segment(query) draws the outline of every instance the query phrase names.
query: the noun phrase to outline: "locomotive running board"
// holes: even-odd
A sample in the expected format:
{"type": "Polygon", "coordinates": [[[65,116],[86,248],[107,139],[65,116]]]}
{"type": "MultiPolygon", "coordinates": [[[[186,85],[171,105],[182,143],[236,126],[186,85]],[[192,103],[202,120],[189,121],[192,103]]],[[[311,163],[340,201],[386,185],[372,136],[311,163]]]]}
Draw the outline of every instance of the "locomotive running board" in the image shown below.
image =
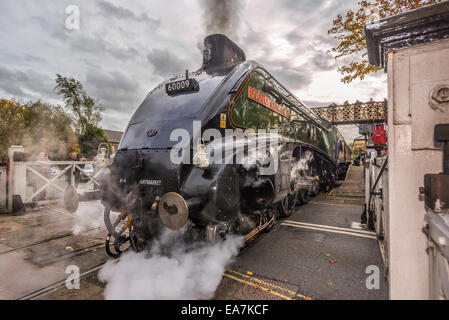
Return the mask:
{"type": "Polygon", "coordinates": [[[274,221],[275,216],[273,214],[273,216],[269,221],[253,230],[251,232],[244,236],[244,243],[245,243],[251,239],[257,234],[264,229],[274,221]]]}

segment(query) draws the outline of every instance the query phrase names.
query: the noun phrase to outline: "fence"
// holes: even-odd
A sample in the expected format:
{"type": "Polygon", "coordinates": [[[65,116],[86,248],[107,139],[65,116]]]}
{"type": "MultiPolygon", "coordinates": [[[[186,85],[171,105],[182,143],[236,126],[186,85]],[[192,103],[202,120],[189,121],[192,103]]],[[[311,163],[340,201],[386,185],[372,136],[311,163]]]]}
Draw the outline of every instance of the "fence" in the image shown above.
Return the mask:
{"type": "Polygon", "coordinates": [[[61,201],[64,197],[65,192],[68,186],[72,186],[81,190],[89,188],[94,189],[99,185],[98,177],[102,174],[103,170],[98,170],[94,175],[93,171],[94,161],[27,161],[22,157],[23,151],[23,147],[11,147],[9,153],[9,161],[8,200],[8,212],[12,212],[17,210],[16,206],[32,204],[41,205],[61,201]],[[88,173],[86,168],[91,169],[88,173]]]}

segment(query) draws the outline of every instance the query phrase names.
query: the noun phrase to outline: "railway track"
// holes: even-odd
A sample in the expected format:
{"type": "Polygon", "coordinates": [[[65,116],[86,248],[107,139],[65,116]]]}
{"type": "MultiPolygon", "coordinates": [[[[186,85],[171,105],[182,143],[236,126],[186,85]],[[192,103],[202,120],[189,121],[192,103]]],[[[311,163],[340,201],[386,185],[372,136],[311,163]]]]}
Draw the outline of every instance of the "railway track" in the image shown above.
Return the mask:
{"type": "MultiPolygon", "coordinates": [[[[47,295],[64,287],[66,283],[66,279],[59,281],[52,284],[48,286],[18,298],[17,300],[36,300],[47,295]]],[[[101,269],[101,267],[106,263],[102,263],[102,264],[96,266],[80,274],[80,280],[85,278],[91,274],[101,269]]]]}
{"type": "MultiPolygon", "coordinates": [[[[54,237],[53,238],[42,241],[32,244],[12,249],[0,252],[0,256],[8,253],[15,252],[23,250],[37,246],[57,240],[71,237],[76,235],[71,232],[65,234],[54,237]]],[[[97,227],[99,228],[94,228],[83,231],[78,234],[80,234],[85,233],[103,228],[104,227],[97,227]]]]}
{"type": "MultiPolygon", "coordinates": [[[[53,283],[47,286],[20,297],[16,300],[36,300],[56,291],[65,288],[66,279],[53,283]]],[[[103,267],[106,262],[104,262],[80,274],[80,280],[84,279],[90,275],[91,275],[98,271],[103,267]]],[[[261,239],[269,233],[260,233],[254,237],[249,240],[251,241],[246,242],[244,246],[240,252],[242,252],[248,249],[255,243],[257,239],[261,239]]],[[[274,227],[280,225],[286,219],[282,218],[284,219],[277,220],[274,227]]],[[[21,248],[18,248],[13,251],[21,250],[27,248],[25,247],[21,248]]],[[[81,248],[76,251],[81,251],[87,248],[81,248]]],[[[113,260],[117,262],[121,259],[113,260]]],[[[98,246],[91,246],[92,248],[98,246]]],[[[90,231],[89,229],[84,232],[90,231]]],[[[33,246],[39,244],[34,244],[33,246]]]]}
{"type": "MultiPolygon", "coordinates": [[[[56,291],[65,288],[66,280],[67,279],[63,279],[40,289],[27,294],[16,299],[18,300],[36,300],[56,291]]],[[[11,252],[23,250],[32,247],[47,243],[57,239],[66,238],[75,235],[71,234],[63,235],[58,237],[30,245],[17,248],[0,253],[0,255],[5,254],[11,252]]],[[[262,238],[268,234],[268,233],[259,232],[259,233],[247,241],[240,251],[240,253],[248,249],[257,242],[257,240],[262,238]]],[[[106,262],[104,262],[80,274],[80,280],[84,279],[90,275],[94,274],[102,268],[106,262]]],[[[99,244],[97,245],[92,245],[87,247],[81,248],[69,253],[72,254],[80,252],[87,249],[92,249],[105,245],[103,244],[99,244]]],[[[282,218],[275,221],[274,227],[280,226],[287,218],[282,218]]],[[[80,233],[84,233],[100,229],[103,227],[99,227],[86,230],[80,233]]],[[[120,259],[115,259],[116,262],[120,261],[120,259]]]]}

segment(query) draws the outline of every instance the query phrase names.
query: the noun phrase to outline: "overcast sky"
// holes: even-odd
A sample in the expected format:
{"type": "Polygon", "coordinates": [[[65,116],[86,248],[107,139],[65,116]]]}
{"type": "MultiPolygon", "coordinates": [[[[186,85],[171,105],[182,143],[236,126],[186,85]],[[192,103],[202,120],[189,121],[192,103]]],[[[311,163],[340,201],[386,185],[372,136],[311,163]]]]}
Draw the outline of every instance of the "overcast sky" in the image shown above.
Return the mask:
{"type": "Polygon", "coordinates": [[[226,32],[245,52],[248,60],[255,60],[263,65],[310,107],[326,105],[332,102],[379,100],[386,98],[386,76],[382,71],[361,81],[345,84],[340,82],[341,75],[336,72],[338,64],[326,51],[336,43],[326,34],[336,14],[355,8],[359,0],[256,0],[228,1],[237,7],[225,23],[229,21],[230,28],[221,31],[211,20],[211,0],[116,0],[78,0],[0,0],[0,97],[61,103],[53,90],[57,73],[76,78],[82,82],[89,95],[99,99],[101,104],[106,108],[101,125],[104,129],[124,130],[131,116],[148,92],[168,77],[188,70],[195,70],[202,64],[201,47],[202,39],[211,32],[226,32]],[[66,29],[66,7],[74,4],[80,9],[80,30],[70,30],[66,29]]]}

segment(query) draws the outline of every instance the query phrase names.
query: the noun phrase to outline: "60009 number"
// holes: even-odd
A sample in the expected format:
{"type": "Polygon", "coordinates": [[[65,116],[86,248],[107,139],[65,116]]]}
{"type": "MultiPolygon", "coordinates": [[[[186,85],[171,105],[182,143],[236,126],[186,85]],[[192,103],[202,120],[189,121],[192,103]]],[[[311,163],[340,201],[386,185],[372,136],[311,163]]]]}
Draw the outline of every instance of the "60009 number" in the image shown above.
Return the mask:
{"type": "Polygon", "coordinates": [[[186,79],[169,83],[166,84],[166,90],[167,94],[171,95],[183,92],[190,91],[197,91],[199,90],[199,86],[198,82],[194,79],[193,78],[189,79],[186,79]]]}

